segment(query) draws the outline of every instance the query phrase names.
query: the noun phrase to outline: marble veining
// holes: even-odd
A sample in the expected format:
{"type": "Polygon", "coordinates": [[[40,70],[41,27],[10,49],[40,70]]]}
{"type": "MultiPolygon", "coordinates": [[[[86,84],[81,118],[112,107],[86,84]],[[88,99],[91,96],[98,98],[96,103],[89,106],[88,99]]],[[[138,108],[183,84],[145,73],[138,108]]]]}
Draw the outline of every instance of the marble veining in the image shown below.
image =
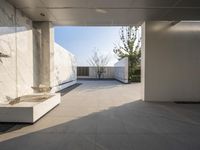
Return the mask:
{"type": "Polygon", "coordinates": [[[76,60],[75,56],[71,53],[56,43],[54,43],[54,75],[55,73],[54,80],[54,86],[56,86],[63,83],[76,80],[77,77],[76,76],[77,73],[76,72],[77,69],[75,68],[77,67],[76,60]]]}
{"type": "Polygon", "coordinates": [[[33,70],[33,56],[32,27],[31,20],[25,16],[19,11],[17,10],[7,2],[3,0],[2,2],[1,0],[0,11],[0,53],[8,57],[0,57],[1,62],[0,63],[0,102],[5,102],[18,96],[26,94],[30,94],[34,92],[31,87],[33,84],[33,76],[32,78],[33,70]],[[31,24],[27,24],[28,21],[31,24]]]}

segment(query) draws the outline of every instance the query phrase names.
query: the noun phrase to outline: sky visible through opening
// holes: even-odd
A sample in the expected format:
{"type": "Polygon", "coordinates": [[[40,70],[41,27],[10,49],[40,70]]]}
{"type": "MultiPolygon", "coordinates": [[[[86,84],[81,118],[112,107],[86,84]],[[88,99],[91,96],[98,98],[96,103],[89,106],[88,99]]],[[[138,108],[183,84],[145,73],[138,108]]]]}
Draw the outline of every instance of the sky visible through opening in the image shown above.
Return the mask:
{"type": "Polygon", "coordinates": [[[55,42],[57,43],[75,55],[77,60],[77,65],[80,66],[89,66],[88,60],[91,56],[93,53],[94,49],[99,49],[100,52],[105,55],[109,55],[110,59],[108,66],[112,66],[118,61],[117,58],[118,58],[113,52],[115,45],[116,44],[120,43],[119,32],[119,31],[121,27],[74,27],[68,26],[66,27],[55,27],[55,42]]]}

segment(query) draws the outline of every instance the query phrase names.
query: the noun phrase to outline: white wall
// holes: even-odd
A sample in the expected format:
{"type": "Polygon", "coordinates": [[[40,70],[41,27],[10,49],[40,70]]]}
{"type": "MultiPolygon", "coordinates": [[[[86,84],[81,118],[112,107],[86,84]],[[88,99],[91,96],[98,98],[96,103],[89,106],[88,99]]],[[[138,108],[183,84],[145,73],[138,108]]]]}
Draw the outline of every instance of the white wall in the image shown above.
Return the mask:
{"type": "MultiPolygon", "coordinates": [[[[113,67],[108,67],[107,65],[104,69],[105,71],[101,77],[103,79],[115,79],[120,81],[124,83],[128,83],[128,58],[123,58],[123,59],[117,62],[113,67]]],[[[85,79],[83,78],[88,79],[86,78],[90,79],[94,79],[99,77],[97,75],[97,71],[96,67],[94,67],[88,66],[89,70],[89,75],[87,76],[78,76],[79,79],[85,79]]]]}
{"type": "Polygon", "coordinates": [[[127,57],[125,58],[124,58],[116,63],[114,66],[115,66],[114,71],[114,75],[115,79],[119,80],[120,81],[126,83],[128,83],[128,57],[127,57]]]}
{"type": "MultiPolygon", "coordinates": [[[[114,79],[114,67],[111,67],[108,66],[104,67],[104,72],[101,77],[103,79],[114,79]]],[[[87,76],[78,76],[78,78],[83,79],[85,78],[88,79],[86,78],[90,79],[94,79],[98,78],[97,73],[97,68],[95,67],[88,66],[89,70],[89,75],[87,76]]]]}
{"type": "MultiPolygon", "coordinates": [[[[114,78],[114,68],[112,67],[105,67],[104,70],[105,71],[102,76],[101,78],[110,79],[114,78]]],[[[89,77],[92,78],[99,78],[97,77],[96,68],[95,67],[89,67],[89,77]]]]}
{"type": "Polygon", "coordinates": [[[69,86],[75,83],[77,79],[77,66],[75,56],[71,53],[56,43],[54,43],[54,86],[56,87],[56,91],[60,90],[67,87],[68,84],[69,86]],[[62,85],[65,84],[65,86],[62,85]]]}
{"type": "Polygon", "coordinates": [[[191,101],[200,100],[200,22],[179,22],[178,24],[172,25],[171,22],[160,22],[145,22],[142,26],[143,33],[142,44],[142,73],[143,95],[143,99],[149,101],[191,101]]]}
{"type": "Polygon", "coordinates": [[[4,58],[0,57],[1,60],[0,65],[0,102],[6,101],[8,97],[12,98],[33,92],[32,88],[33,84],[33,57],[32,26],[32,22],[29,18],[25,17],[22,13],[14,9],[10,4],[3,0],[1,0],[0,5],[0,52],[9,56],[8,58],[4,58]]]}
{"type": "MultiPolygon", "coordinates": [[[[28,18],[24,14],[17,10],[11,5],[4,0],[0,0],[0,53],[9,57],[0,57],[0,103],[8,102],[9,98],[13,99],[20,96],[34,93],[33,88],[39,86],[41,78],[40,74],[41,74],[40,69],[43,62],[40,62],[40,60],[45,58],[44,62],[50,56],[50,63],[55,65],[50,66],[51,76],[50,81],[57,89],[60,88],[66,87],[66,85],[58,86],[57,85],[76,79],[76,65],[75,60],[73,55],[55,43],[55,51],[50,51],[49,55],[47,55],[44,53],[47,57],[41,56],[41,40],[42,36],[40,32],[33,28],[33,22],[28,18]]],[[[52,33],[50,39],[47,39],[52,43],[49,43],[53,45],[53,35],[52,33]]],[[[52,28],[49,30],[48,26],[46,26],[48,31],[54,32],[52,28]]],[[[49,37],[49,34],[43,37],[49,37]]],[[[49,75],[49,73],[46,74],[49,75]]]]}

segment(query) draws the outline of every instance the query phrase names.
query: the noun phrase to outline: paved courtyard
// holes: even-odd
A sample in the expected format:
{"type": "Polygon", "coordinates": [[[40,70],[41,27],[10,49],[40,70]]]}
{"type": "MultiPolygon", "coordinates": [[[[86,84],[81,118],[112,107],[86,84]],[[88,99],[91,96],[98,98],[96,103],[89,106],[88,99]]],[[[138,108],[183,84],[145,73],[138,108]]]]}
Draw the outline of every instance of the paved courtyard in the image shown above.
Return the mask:
{"type": "Polygon", "coordinates": [[[164,103],[153,103],[141,101],[141,85],[137,83],[133,84],[121,84],[120,82],[107,80],[109,81],[79,81],[80,85],[76,87],[71,91],[67,90],[62,91],[62,103],[33,125],[27,124],[6,124],[0,123],[1,127],[6,129],[0,133],[0,150],[84,150],[200,150],[200,104],[186,104],[164,103]]]}

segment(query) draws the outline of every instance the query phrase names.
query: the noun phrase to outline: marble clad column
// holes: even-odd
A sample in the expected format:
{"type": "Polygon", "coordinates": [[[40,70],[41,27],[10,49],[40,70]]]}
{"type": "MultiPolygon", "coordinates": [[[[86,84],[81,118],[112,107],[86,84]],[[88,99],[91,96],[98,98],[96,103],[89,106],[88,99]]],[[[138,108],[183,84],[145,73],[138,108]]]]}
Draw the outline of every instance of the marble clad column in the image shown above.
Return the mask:
{"type": "Polygon", "coordinates": [[[34,26],[36,29],[36,30],[40,35],[40,37],[34,39],[36,40],[40,43],[39,50],[36,51],[39,53],[39,57],[35,59],[40,63],[37,63],[38,70],[39,74],[37,74],[39,77],[39,83],[36,88],[35,86],[34,88],[35,90],[41,92],[49,92],[53,86],[54,85],[53,81],[54,69],[54,30],[52,24],[49,22],[34,22],[34,26]]]}

